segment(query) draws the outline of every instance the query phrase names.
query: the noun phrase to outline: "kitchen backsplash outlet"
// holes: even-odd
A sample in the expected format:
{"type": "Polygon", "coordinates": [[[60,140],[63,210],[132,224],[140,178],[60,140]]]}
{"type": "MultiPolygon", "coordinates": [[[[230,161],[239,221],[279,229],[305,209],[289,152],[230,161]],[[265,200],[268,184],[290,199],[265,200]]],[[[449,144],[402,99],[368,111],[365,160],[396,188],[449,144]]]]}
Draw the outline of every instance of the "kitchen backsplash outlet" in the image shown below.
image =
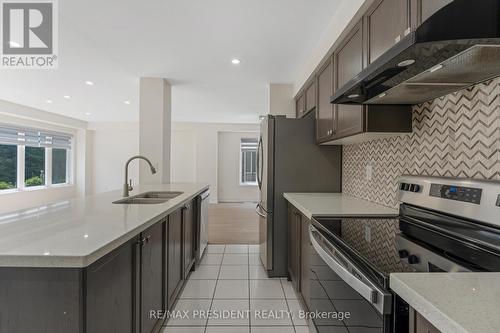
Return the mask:
{"type": "Polygon", "coordinates": [[[489,82],[476,85],[471,88],[413,107],[413,133],[400,136],[343,146],[343,192],[364,199],[394,208],[398,206],[397,197],[398,177],[403,174],[462,177],[500,180],[500,77],[489,82]],[[369,180],[366,166],[372,165],[372,174],[369,180]]]}

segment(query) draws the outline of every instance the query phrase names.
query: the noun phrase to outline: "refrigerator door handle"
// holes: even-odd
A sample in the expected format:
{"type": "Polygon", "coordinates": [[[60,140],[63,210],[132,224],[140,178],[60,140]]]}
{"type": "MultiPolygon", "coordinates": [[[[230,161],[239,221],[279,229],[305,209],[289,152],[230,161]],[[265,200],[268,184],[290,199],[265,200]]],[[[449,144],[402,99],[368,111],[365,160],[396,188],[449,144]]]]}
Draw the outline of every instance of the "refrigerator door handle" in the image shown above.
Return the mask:
{"type": "Polygon", "coordinates": [[[260,203],[256,205],[256,209],[255,209],[257,214],[261,217],[263,218],[267,218],[267,215],[266,214],[262,212],[262,209],[260,203]]]}
{"type": "Polygon", "coordinates": [[[257,154],[257,180],[259,188],[260,189],[262,189],[262,173],[263,169],[260,164],[261,164],[262,160],[262,138],[261,136],[258,143],[257,154]]]}

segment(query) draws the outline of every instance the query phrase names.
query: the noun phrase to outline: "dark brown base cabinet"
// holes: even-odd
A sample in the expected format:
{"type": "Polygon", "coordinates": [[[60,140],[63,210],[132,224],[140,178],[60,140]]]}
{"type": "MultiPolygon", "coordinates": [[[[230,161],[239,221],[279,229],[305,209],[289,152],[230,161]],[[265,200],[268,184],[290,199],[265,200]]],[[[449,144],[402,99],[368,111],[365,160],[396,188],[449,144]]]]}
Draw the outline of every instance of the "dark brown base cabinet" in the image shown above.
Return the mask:
{"type": "Polygon", "coordinates": [[[295,291],[300,297],[307,310],[310,308],[310,299],[311,295],[310,288],[310,264],[311,250],[312,246],[309,239],[309,226],[311,225],[311,221],[299,212],[296,208],[289,204],[288,215],[288,268],[289,276],[295,291]]]}
{"type": "Polygon", "coordinates": [[[17,333],[146,333],[159,332],[164,322],[161,311],[172,308],[175,302],[186,278],[193,266],[195,254],[193,230],[196,230],[196,205],[189,203],[185,206],[172,213],[165,219],[154,224],[143,232],[86,268],[27,268],[5,267],[0,268],[0,332],[17,333]]]}

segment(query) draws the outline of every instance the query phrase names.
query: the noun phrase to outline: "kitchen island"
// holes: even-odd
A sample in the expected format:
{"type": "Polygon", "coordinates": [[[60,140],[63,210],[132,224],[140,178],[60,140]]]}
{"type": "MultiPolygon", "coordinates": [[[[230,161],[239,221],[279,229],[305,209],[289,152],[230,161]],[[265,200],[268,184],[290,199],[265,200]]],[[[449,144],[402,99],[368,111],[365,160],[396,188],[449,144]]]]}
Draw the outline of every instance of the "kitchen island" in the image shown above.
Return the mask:
{"type": "Polygon", "coordinates": [[[179,195],[163,203],[151,204],[113,204],[121,198],[121,191],[114,191],[50,204],[43,206],[0,215],[0,332],[19,333],[41,332],[60,333],[100,333],[121,332],[149,333],[159,331],[165,319],[157,314],[172,307],[194,263],[196,251],[197,209],[198,195],[208,189],[207,184],[166,184],[138,186],[133,194],[155,191],[179,192],[179,195]]]}
{"type": "Polygon", "coordinates": [[[499,331],[500,321],[498,314],[500,291],[500,273],[482,272],[434,273],[395,273],[390,275],[390,287],[414,309],[417,315],[413,332],[419,332],[464,333],[495,333],[499,331]],[[418,326],[422,321],[425,326],[427,321],[434,327],[430,330],[426,328],[422,329],[418,326]],[[424,320],[418,318],[423,316],[424,320]]]}

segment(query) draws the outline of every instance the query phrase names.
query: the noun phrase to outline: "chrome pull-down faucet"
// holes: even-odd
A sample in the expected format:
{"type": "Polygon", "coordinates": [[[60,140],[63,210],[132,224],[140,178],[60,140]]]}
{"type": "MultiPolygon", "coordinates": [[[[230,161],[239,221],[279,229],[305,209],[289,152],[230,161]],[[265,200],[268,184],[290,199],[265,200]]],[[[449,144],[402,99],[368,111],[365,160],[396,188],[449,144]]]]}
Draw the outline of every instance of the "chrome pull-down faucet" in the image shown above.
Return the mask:
{"type": "Polygon", "coordinates": [[[137,155],[132,157],[126,162],[125,167],[125,179],[123,187],[123,197],[127,197],[129,196],[129,192],[133,190],[132,183],[132,179],[128,180],[128,167],[131,161],[135,159],[142,159],[148,163],[152,174],[156,174],[156,170],[152,164],[150,160],[145,157],[140,155],[137,155]]]}

